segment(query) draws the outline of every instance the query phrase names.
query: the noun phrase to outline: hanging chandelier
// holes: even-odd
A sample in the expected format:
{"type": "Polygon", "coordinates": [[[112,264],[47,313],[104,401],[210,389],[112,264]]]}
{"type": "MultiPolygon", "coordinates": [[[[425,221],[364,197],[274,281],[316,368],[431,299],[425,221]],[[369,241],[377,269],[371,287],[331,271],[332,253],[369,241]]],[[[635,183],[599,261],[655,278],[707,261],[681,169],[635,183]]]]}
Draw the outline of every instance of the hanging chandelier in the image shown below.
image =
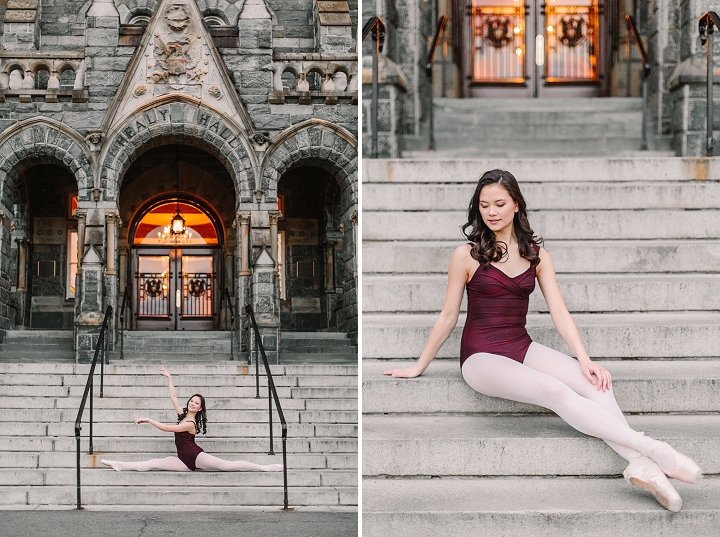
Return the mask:
{"type": "Polygon", "coordinates": [[[161,243],[172,244],[186,244],[190,242],[192,238],[192,233],[187,229],[185,221],[181,215],[179,199],[179,165],[176,145],[175,150],[175,162],[176,196],[176,214],[172,219],[169,226],[164,226],[163,231],[158,233],[158,238],[161,243]]]}

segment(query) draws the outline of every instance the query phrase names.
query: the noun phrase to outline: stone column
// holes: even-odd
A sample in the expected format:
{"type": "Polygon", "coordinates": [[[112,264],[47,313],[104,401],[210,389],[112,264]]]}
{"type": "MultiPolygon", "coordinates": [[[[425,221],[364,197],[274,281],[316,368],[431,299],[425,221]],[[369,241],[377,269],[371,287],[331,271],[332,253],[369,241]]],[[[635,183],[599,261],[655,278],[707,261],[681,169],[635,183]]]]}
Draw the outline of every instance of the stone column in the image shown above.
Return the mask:
{"type": "Polygon", "coordinates": [[[126,247],[118,248],[118,255],[119,261],[118,266],[119,278],[119,282],[120,292],[124,294],[124,291],[127,286],[127,260],[128,250],[126,247]]]}
{"type": "Polygon", "coordinates": [[[117,275],[115,260],[117,245],[117,235],[116,230],[120,221],[118,213],[115,211],[110,211],[105,213],[106,221],[106,246],[107,250],[106,257],[106,275],[117,275]]]}
{"type": "Polygon", "coordinates": [[[326,290],[326,293],[335,293],[334,261],[335,242],[331,241],[327,241],[325,244],[326,262],[326,282],[325,286],[326,290]]]}
{"type": "Polygon", "coordinates": [[[275,263],[275,274],[278,275],[278,222],[282,215],[280,211],[272,211],[268,211],[270,231],[271,255],[275,263]]]}
{"type": "Polygon", "coordinates": [[[18,274],[17,291],[22,292],[26,291],[27,269],[26,263],[27,251],[27,239],[18,239],[18,274]]]}
{"type": "Polygon", "coordinates": [[[250,225],[250,213],[239,213],[237,217],[241,224],[241,247],[240,251],[241,263],[241,268],[238,274],[240,276],[248,276],[251,274],[250,270],[249,261],[251,252],[250,251],[249,237],[250,225]]]}
{"type": "Polygon", "coordinates": [[[279,330],[280,326],[279,303],[276,294],[276,286],[274,285],[276,264],[264,245],[254,265],[251,283],[251,294],[254,313],[269,363],[273,360],[277,361],[279,349],[279,330]]]}
{"type": "Polygon", "coordinates": [[[82,260],[85,250],[85,230],[87,214],[86,210],[75,209],[74,214],[78,222],[77,235],[77,273],[78,275],[82,274],[82,260]]]}

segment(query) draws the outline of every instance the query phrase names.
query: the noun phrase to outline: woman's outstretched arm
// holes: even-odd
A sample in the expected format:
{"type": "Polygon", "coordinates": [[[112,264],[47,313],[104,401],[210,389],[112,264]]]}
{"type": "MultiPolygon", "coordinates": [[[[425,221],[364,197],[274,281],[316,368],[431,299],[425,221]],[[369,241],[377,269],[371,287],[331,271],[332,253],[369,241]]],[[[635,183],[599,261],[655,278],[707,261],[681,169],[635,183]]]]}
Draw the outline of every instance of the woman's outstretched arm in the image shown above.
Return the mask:
{"type": "Polygon", "coordinates": [[[182,408],[178,401],[176,391],[171,376],[163,366],[159,366],[160,373],[168,379],[170,396],[171,400],[178,415],[180,415],[184,412],[182,408]]]}
{"type": "Polygon", "coordinates": [[[193,423],[189,421],[184,421],[178,424],[165,424],[149,418],[138,418],[134,420],[134,424],[148,423],[165,432],[185,432],[195,433],[195,427],[193,423]]]}
{"type": "Polygon", "coordinates": [[[440,348],[449,337],[457,323],[465,285],[469,279],[470,275],[477,267],[477,262],[470,256],[470,245],[463,245],[456,249],[451,259],[448,274],[448,284],[443,308],[434,325],[425,347],[416,364],[408,368],[387,370],[382,373],[398,378],[412,378],[421,375],[435,357],[440,348]]]}
{"type": "Polygon", "coordinates": [[[610,388],[611,377],[608,371],[602,366],[591,361],[585,349],[576,326],[563,300],[557,281],[553,262],[548,251],[541,247],[539,255],[541,261],[537,267],[536,272],[539,284],[548,306],[554,325],[579,361],[583,373],[588,380],[599,389],[605,391],[610,388]],[[597,377],[597,382],[593,377],[597,377]]]}

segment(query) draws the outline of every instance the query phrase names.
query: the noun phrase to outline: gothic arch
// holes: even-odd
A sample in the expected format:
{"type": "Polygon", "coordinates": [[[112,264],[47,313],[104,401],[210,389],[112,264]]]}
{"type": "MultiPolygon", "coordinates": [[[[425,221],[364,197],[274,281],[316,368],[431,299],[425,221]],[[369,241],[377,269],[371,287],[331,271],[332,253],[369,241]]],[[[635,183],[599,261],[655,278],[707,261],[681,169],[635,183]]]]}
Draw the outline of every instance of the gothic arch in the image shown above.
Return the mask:
{"type": "Polygon", "coordinates": [[[225,115],[195,98],[178,95],[171,95],[154,99],[125,117],[110,130],[100,158],[102,186],[106,189],[106,199],[116,199],[122,177],[132,163],[142,154],[153,147],[173,143],[190,145],[203,150],[216,157],[226,168],[233,179],[238,202],[251,202],[255,181],[254,170],[257,166],[256,156],[242,128],[225,115]]]}
{"type": "Polygon", "coordinates": [[[34,117],[15,124],[0,135],[0,199],[6,207],[11,206],[11,194],[22,171],[37,164],[54,164],[62,166],[73,174],[77,182],[80,199],[90,199],[90,190],[93,186],[92,156],[84,139],[73,129],[53,119],[44,117],[34,117]]]}
{"type": "Polygon", "coordinates": [[[326,170],[335,176],[340,186],[345,205],[349,201],[351,205],[357,205],[357,175],[358,165],[357,140],[350,132],[341,127],[319,119],[311,119],[295,125],[277,135],[261,164],[261,184],[266,193],[266,201],[273,202],[277,200],[277,184],[284,173],[293,168],[304,165],[316,166],[326,170]]]}

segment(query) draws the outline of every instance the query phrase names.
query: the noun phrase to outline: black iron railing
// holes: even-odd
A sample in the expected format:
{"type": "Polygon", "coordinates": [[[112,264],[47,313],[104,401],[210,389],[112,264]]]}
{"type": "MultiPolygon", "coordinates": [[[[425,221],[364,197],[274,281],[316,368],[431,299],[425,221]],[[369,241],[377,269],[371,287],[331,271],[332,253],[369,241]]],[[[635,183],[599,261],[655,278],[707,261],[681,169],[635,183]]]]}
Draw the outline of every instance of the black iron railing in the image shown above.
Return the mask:
{"type": "MultiPolygon", "coordinates": [[[[641,150],[648,150],[647,122],[647,117],[648,97],[647,93],[648,79],[651,68],[645,48],[641,39],[640,39],[634,19],[631,15],[626,15],[625,19],[628,27],[628,31],[634,40],[640,54],[642,63],[642,141],[641,150]]],[[[630,80],[628,77],[628,87],[630,84],[630,80]]]]}
{"type": "Polygon", "coordinates": [[[284,509],[288,509],[287,471],[286,454],[287,432],[287,424],[280,403],[269,366],[265,351],[252,308],[249,304],[245,304],[245,310],[250,319],[254,335],[254,340],[260,352],[256,359],[256,380],[258,388],[260,382],[257,378],[257,364],[262,357],[267,378],[268,388],[269,412],[270,450],[268,454],[273,455],[275,454],[273,447],[273,431],[272,412],[273,398],[275,403],[282,428],[283,466],[284,490],[284,509]]]}
{"type": "Polygon", "coordinates": [[[713,157],[713,133],[714,105],[713,98],[714,66],[712,42],[715,27],[720,29],[720,19],[716,12],[708,11],[699,18],[699,32],[701,43],[706,45],[707,76],[706,111],[706,157],[713,157]]]}
{"type": "Polygon", "coordinates": [[[223,292],[223,296],[222,298],[225,304],[226,312],[227,312],[230,326],[230,331],[231,339],[230,337],[231,346],[230,353],[231,357],[230,360],[234,360],[234,341],[235,337],[234,333],[235,329],[235,318],[234,311],[231,298],[227,287],[224,287],[223,292]]]}
{"type": "Polygon", "coordinates": [[[126,285],[124,293],[122,304],[119,313],[119,321],[120,343],[120,360],[124,360],[124,341],[125,319],[125,311],[129,308],[132,315],[132,310],[130,296],[130,287],[126,285]]]}
{"type": "Polygon", "coordinates": [[[372,57],[372,79],[370,125],[371,135],[371,158],[378,158],[378,134],[377,130],[379,87],[379,66],[378,68],[379,57],[383,49],[386,31],[386,26],[381,17],[371,17],[363,27],[362,36],[362,42],[372,31],[372,37],[375,45],[372,57]]]}
{"type": "Polygon", "coordinates": [[[433,80],[433,67],[434,59],[440,40],[443,36],[448,17],[443,14],[438,21],[435,36],[428,50],[425,69],[429,82],[429,138],[428,151],[435,151],[434,125],[433,94],[434,93],[433,80]]]}
{"type": "Polygon", "coordinates": [[[89,454],[93,454],[93,384],[95,367],[102,352],[101,365],[101,384],[100,397],[103,398],[103,388],[104,366],[106,355],[106,348],[107,332],[109,321],[112,316],[112,307],[108,305],[95,348],[94,354],[81,402],[75,422],[75,433],[77,453],[77,510],[82,509],[81,500],[81,468],[80,455],[81,423],[83,414],[88,397],[90,395],[89,418],[89,454]]]}

